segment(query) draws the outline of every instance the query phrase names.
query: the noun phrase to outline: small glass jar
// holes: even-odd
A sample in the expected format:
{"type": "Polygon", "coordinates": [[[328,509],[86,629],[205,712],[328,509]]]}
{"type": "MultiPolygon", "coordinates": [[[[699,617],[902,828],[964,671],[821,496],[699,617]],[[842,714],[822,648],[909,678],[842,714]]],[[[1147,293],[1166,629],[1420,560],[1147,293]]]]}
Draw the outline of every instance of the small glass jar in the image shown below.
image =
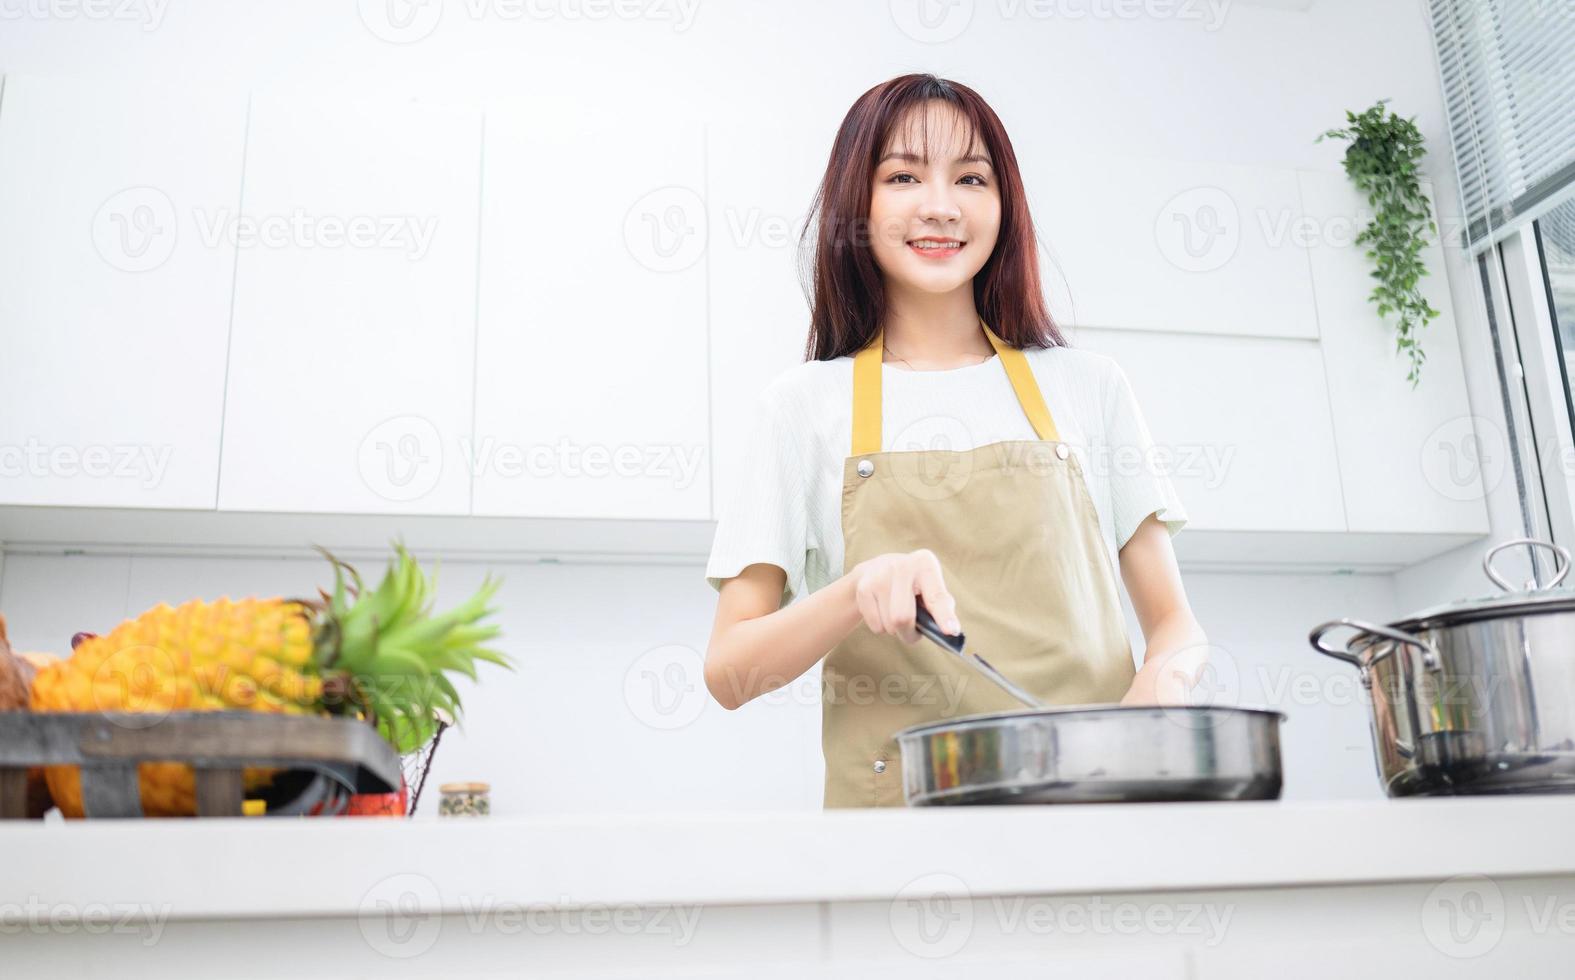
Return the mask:
{"type": "Polygon", "coordinates": [[[442,784],[440,788],[441,796],[439,810],[439,817],[483,817],[488,815],[490,811],[489,792],[491,787],[486,782],[458,782],[442,784]]]}

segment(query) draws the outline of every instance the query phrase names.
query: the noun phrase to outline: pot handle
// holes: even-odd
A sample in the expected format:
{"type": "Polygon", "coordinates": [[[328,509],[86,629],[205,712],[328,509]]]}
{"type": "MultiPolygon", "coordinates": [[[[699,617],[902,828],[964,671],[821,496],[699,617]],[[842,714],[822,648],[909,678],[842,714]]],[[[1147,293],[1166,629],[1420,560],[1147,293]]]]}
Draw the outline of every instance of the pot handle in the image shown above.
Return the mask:
{"type": "Polygon", "coordinates": [[[1484,555],[1483,564],[1484,571],[1491,580],[1506,592],[1524,591],[1529,592],[1551,589],[1559,584],[1571,570],[1571,553],[1563,547],[1555,543],[1533,538],[1520,538],[1503,542],[1493,547],[1484,555]],[[1534,578],[1518,588],[1507,581],[1497,572],[1492,563],[1494,557],[1500,550],[1519,545],[1547,548],[1553,551],[1556,557],[1556,572],[1551,580],[1545,585],[1539,584],[1534,578]]]}
{"type": "Polygon", "coordinates": [[[1325,634],[1338,627],[1346,627],[1356,630],[1358,635],[1368,635],[1386,638],[1417,649],[1421,654],[1420,661],[1423,667],[1429,670],[1439,670],[1442,660],[1431,645],[1417,637],[1396,629],[1351,618],[1344,618],[1324,623],[1314,628],[1309,635],[1310,644],[1321,653],[1362,668],[1369,667],[1383,658],[1379,657],[1365,662],[1349,651],[1349,641],[1345,650],[1328,645],[1324,639],[1325,634]]]}

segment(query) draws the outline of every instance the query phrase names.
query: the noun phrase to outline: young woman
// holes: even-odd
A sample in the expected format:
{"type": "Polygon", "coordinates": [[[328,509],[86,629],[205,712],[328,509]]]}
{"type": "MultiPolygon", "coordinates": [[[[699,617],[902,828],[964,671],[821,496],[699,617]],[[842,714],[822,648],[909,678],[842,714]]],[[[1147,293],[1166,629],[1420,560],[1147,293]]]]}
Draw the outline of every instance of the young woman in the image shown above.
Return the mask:
{"type": "Polygon", "coordinates": [[[730,710],[796,679],[821,658],[826,807],[903,805],[897,731],[913,724],[1022,705],[915,631],[916,596],[949,634],[959,633],[1009,678],[1051,704],[1183,702],[1205,638],[1189,608],[1170,543],[1187,519],[1168,477],[1146,465],[1114,465],[1153,444],[1123,372],[1111,358],[1070,348],[1045,310],[1027,201],[1012,146],[995,112],[969,87],[926,74],[897,77],[862,94],[842,122],[814,206],[813,310],[805,362],[776,378],[759,396],[750,460],[722,512],[706,574],[721,596],[705,665],[710,694],[730,710]],[[1113,571],[1117,561],[1147,641],[1144,668],[1136,672],[1113,571]]]}

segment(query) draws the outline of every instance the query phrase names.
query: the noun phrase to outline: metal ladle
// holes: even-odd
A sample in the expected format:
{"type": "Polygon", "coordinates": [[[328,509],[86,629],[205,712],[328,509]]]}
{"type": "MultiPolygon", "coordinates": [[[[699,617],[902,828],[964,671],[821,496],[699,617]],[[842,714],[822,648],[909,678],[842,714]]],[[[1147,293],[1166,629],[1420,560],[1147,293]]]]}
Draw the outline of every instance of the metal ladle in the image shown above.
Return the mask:
{"type": "Polygon", "coordinates": [[[1046,704],[1001,674],[981,656],[964,649],[965,637],[963,633],[952,635],[941,630],[921,599],[916,597],[916,630],[985,676],[1015,698],[1032,708],[1046,708],[1046,704]]]}

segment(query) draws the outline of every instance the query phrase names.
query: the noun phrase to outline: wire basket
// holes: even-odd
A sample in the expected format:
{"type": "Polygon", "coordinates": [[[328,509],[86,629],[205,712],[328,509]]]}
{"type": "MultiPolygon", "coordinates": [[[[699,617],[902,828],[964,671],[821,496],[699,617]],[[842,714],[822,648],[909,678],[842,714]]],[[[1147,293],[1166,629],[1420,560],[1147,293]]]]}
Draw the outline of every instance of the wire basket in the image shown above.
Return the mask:
{"type": "Polygon", "coordinates": [[[443,734],[450,725],[446,720],[438,719],[435,733],[429,741],[414,752],[401,756],[401,767],[406,785],[409,787],[406,818],[414,818],[421,793],[430,772],[434,756],[443,734]]]}

